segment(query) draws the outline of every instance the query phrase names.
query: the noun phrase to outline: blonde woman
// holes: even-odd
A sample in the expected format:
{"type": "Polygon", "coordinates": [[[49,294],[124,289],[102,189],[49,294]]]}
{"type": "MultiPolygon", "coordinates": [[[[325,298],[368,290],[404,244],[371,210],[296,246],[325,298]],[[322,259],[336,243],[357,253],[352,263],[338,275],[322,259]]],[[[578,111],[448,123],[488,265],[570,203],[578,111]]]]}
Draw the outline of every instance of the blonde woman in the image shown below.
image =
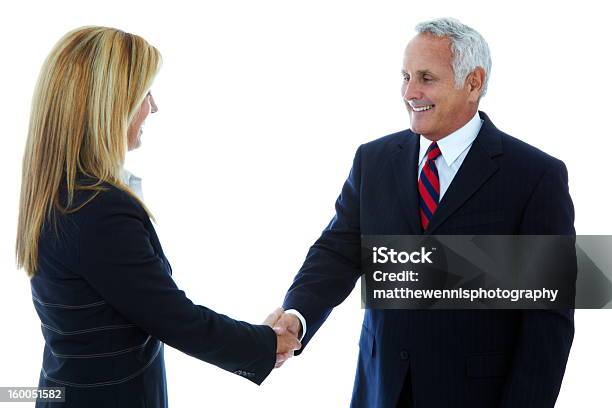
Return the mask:
{"type": "Polygon", "coordinates": [[[107,27],[85,27],[67,33],[53,49],[44,64],[34,93],[28,138],[24,156],[16,251],[18,264],[30,275],[33,302],[40,318],[45,344],[39,386],[66,387],[66,407],[166,407],[167,403],[163,343],[260,384],[274,367],[277,353],[282,355],[300,347],[299,341],[284,330],[270,328],[282,311],[274,311],[263,325],[253,325],[233,319],[192,303],[172,280],[170,267],[150,220],[149,212],[138,195],[122,178],[125,152],[139,146],[143,122],[149,113],[158,111],[150,89],[161,62],[160,53],[139,36],[107,27]]]}

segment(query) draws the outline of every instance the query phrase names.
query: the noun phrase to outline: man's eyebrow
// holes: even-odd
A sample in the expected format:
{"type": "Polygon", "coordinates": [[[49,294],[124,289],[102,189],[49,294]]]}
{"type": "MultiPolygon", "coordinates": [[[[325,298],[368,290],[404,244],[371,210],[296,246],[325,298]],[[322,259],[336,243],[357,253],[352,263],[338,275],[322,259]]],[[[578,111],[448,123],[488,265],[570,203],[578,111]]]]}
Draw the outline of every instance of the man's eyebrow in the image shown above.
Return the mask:
{"type": "MultiPolygon", "coordinates": [[[[415,73],[422,75],[426,75],[427,74],[431,75],[435,75],[434,73],[429,70],[419,70],[415,73]]],[[[406,71],[402,69],[402,71],[401,71],[403,75],[409,75],[406,71]]]]}

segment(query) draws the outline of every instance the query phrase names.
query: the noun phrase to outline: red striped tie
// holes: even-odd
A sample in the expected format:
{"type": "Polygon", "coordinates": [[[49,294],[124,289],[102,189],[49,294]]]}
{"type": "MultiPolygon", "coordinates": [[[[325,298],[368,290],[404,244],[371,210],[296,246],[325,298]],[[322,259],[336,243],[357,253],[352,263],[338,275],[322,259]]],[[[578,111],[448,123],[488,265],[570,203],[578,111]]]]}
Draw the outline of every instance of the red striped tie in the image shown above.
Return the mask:
{"type": "Polygon", "coordinates": [[[420,198],[420,215],[422,230],[426,229],[438,206],[440,193],[440,186],[438,172],[435,162],[436,158],[442,154],[435,141],[429,147],[427,151],[427,159],[419,177],[418,183],[418,187],[420,198]]]}

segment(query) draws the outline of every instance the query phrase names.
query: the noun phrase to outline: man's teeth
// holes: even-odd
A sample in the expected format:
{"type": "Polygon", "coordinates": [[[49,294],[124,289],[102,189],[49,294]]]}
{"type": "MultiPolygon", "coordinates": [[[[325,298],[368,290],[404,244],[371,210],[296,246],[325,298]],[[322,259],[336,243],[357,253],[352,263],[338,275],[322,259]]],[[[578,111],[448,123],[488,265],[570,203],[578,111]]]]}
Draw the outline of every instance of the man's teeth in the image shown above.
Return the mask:
{"type": "Polygon", "coordinates": [[[432,108],[433,108],[434,105],[426,105],[428,106],[418,107],[413,107],[412,109],[416,112],[420,112],[428,110],[432,108]]]}

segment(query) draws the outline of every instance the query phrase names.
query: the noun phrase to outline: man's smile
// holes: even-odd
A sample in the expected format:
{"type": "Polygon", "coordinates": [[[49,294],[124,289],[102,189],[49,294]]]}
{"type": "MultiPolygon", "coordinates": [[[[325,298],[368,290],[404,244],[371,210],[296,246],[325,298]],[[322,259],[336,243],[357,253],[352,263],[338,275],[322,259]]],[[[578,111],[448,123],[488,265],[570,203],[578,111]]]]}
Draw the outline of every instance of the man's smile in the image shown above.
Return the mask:
{"type": "Polygon", "coordinates": [[[415,112],[423,112],[432,109],[435,105],[431,104],[433,105],[426,105],[418,107],[415,107],[411,106],[412,110],[415,112]]]}

